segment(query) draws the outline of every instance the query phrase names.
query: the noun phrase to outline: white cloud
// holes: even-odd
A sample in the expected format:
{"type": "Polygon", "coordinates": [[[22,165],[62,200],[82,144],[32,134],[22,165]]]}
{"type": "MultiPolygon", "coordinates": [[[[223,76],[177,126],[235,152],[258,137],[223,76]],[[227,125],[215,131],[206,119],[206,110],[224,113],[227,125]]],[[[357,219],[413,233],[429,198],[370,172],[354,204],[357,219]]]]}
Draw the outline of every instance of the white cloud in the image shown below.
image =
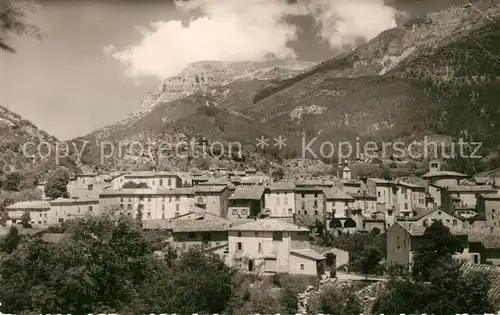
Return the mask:
{"type": "Polygon", "coordinates": [[[177,9],[186,13],[200,12],[201,16],[190,21],[189,25],[183,26],[181,22],[174,20],[151,23],[150,28],[138,27],[143,36],[141,42],[118,51],[111,45],[104,49],[105,53],[110,54],[125,65],[127,76],[133,78],[152,76],[162,79],[176,74],[185,68],[189,63],[205,60],[235,61],[262,60],[271,55],[279,59],[296,58],[296,54],[287,44],[297,38],[297,29],[295,25],[285,22],[284,18],[290,15],[312,15],[319,26],[320,36],[327,40],[334,49],[351,44],[359,37],[370,39],[385,29],[395,26],[395,11],[380,0],[308,0],[291,5],[282,0],[246,1],[189,0],[176,3],[177,9]]]}
{"type": "Polygon", "coordinates": [[[109,45],[104,47],[103,50],[104,55],[109,56],[110,56],[116,51],[116,47],[112,44],[109,45]]]}

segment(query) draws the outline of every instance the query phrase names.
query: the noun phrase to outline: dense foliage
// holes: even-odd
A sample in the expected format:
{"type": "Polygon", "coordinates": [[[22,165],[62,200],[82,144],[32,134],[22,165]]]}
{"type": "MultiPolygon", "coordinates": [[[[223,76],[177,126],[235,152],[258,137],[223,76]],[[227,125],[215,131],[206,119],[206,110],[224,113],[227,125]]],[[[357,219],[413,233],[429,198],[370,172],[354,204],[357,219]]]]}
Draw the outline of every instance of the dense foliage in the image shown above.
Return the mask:
{"type": "Polygon", "coordinates": [[[51,172],[47,180],[45,187],[45,193],[47,197],[51,199],[62,198],[67,198],[69,197],[67,189],[67,186],[69,182],[69,174],[66,170],[62,169],[58,169],[52,172],[51,172]]]}
{"type": "Polygon", "coordinates": [[[370,233],[362,232],[364,233],[343,234],[337,235],[334,233],[324,233],[319,241],[319,245],[327,247],[334,247],[349,252],[349,270],[368,276],[370,274],[378,274],[384,271],[383,261],[386,255],[386,234],[380,234],[379,229],[373,229],[370,233]]]}
{"type": "Polygon", "coordinates": [[[448,229],[439,222],[435,222],[425,231],[423,245],[418,248],[414,258],[414,264],[411,274],[407,272],[393,274],[388,284],[388,290],[379,297],[374,307],[373,313],[380,314],[457,314],[467,313],[471,314],[488,313],[493,313],[494,308],[488,294],[491,283],[487,274],[475,273],[465,275],[460,268],[460,263],[452,258],[454,252],[461,249],[459,243],[451,234],[448,229]]]}

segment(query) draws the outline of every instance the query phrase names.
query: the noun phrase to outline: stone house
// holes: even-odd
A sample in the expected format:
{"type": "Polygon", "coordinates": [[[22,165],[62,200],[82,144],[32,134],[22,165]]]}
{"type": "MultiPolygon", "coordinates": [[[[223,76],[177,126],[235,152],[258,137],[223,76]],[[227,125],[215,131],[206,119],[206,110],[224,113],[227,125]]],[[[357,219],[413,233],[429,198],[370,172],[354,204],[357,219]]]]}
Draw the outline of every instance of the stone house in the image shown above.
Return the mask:
{"type": "Polygon", "coordinates": [[[251,217],[256,217],[260,214],[264,207],[264,187],[258,186],[253,187],[238,187],[234,192],[229,198],[229,204],[228,219],[237,219],[251,217]]]}

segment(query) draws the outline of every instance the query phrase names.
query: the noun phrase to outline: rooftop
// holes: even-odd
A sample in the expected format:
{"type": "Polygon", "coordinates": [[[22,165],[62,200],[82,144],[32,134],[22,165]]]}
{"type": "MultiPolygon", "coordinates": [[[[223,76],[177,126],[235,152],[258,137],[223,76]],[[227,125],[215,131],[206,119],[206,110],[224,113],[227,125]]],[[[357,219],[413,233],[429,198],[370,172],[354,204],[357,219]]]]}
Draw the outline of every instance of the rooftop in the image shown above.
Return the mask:
{"type": "Polygon", "coordinates": [[[442,177],[455,177],[466,178],[470,176],[464,174],[452,171],[431,171],[421,176],[421,178],[425,178],[442,177]]]}
{"type": "Polygon", "coordinates": [[[21,201],[6,207],[7,210],[11,210],[34,209],[50,209],[50,203],[51,202],[47,201],[33,200],[35,201],[21,201]]]}
{"type": "Polygon", "coordinates": [[[175,173],[169,172],[162,172],[146,171],[143,171],[139,172],[133,172],[125,174],[125,178],[139,178],[137,177],[144,178],[163,177],[177,177],[179,176],[175,173]]]}
{"type": "Polygon", "coordinates": [[[264,187],[238,187],[234,192],[229,199],[233,200],[237,199],[254,200],[261,200],[264,193],[264,187]]]}
{"type": "Polygon", "coordinates": [[[472,229],[468,232],[469,238],[469,242],[479,242],[483,244],[486,248],[500,249],[500,234],[498,231],[494,233],[488,230],[480,229],[472,229]]]}
{"type": "Polygon", "coordinates": [[[290,250],[291,255],[292,254],[296,254],[305,257],[315,260],[323,260],[327,258],[313,249],[293,249],[295,250],[290,250]]]}
{"type": "Polygon", "coordinates": [[[466,274],[470,272],[484,272],[488,273],[489,278],[491,282],[491,286],[489,292],[489,296],[493,303],[496,307],[500,307],[500,267],[483,264],[464,264],[460,267],[464,272],[466,274]]]}
{"type": "Polygon", "coordinates": [[[227,186],[220,185],[216,185],[214,186],[197,186],[195,189],[195,193],[219,193],[228,188],[227,187],[227,186]]]}
{"type": "MultiPolygon", "coordinates": [[[[407,231],[410,235],[415,236],[423,236],[426,229],[426,227],[418,225],[411,225],[411,226],[403,224],[397,224],[407,231]]],[[[454,235],[468,235],[468,231],[465,230],[460,228],[450,227],[450,232],[454,235]]]]}
{"type": "Polygon", "coordinates": [[[269,188],[272,191],[293,191],[295,188],[295,183],[291,182],[276,182],[272,184],[271,184],[269,188]]]}
{"type": "Polygon", "coordinates": [[[309,230],[305,228],[297,226],[297,225],[285,222],[281,220],[275,219],[266,218],[266,219],[253,220],[253,222],[250,222],[230,228],[229,230],[236,231],[293,231],[297,231],[297,232],[301,231],[308,232],[309,230]]]}
{"type": "Polygon", "coordinates": [[[346,193],[337,189],[324,189],[325,197],[328,200],[354,200],[354,198],[346,193]]]}
{"type": "Polygon", "coordinates": [[[487,185],[472,185],[468,186],[464,185],[463,186],[459,186],[447,187],[446,189],[450,192],[489,192],[496,193],[497,191],[496,189],[491,186],[487,185]]]}

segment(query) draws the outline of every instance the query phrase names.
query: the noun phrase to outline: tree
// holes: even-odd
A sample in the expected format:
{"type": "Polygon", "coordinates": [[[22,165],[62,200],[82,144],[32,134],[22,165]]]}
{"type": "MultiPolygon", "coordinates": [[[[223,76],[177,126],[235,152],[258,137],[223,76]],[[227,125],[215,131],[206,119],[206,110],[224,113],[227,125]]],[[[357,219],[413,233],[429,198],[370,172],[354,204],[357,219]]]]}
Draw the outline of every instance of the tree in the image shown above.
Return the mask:
{"type": "Polygon", "coordinates": [[[68,172],[62,169],[58,169],[50,174],[50,175],[45,186],[45,193],[47,197],[51,199],[61,198],[68,198],[69,196],[67,190],[67,186],[69,182],[69,176],[68,172]]]}
{"type": "Polygon", "coordinates": [[[423,236],[419,242],[414,258],[414,264],[412,270],[413,277],[423,281],[429,281],[432,275],[439,271],[441,266],[453,263],[452,256],[457,252],[461,252],[463,248],[462,249],[460,242],[449,232],[451,231],[438,220],[426,229],[423,236]]]}
{"type": "Polygon", "coordinates": [[[353,263],[354,269],[363,273],[367,280],[369,274],[379,271],[379,265],[381,261],[383,256],[380,250],[373,245],[371,245],[366,247],[362,250],[360,254],[353,263]]]}
{"type": "Polygon", "coordinates": [[[30,213],[29,211],[25,211],[21,217],[21,222],[23,226],[23,227],[27,228],[31,227],[31,223],[30,225],[31,219],[30,213]]]}
{"type": "Polygon", "coordinates": [[[5,0],[0,3],[0,49],[10,52],[15,52],[15,49],[8,44],[7,43],[10,34],[25,35],[32,36],[36,37],[40,39],[41,37],[39,29],[35,26],[27,23],[23,20],[27,17],[25,11],[30,8],[21,8],[18,4],[16,6],[9,1],[5,0]]]}
{"type": "Polygon", "coordinates": [[[3,188],[8,191],[19,191],[20,189],[21,175],[17,172],[13,172],[6,174],[5,178],[3,182],[3,188]]]}
{"type": "Polygon", "coordinates": [[[400,272],[394,272],[395,268],[391,268],[391,278],[388,284],[386,292],[378,298],[371,313],[398,314],[402,313],[419,314],[424,314],[493,313],[494,309],[492,302],[487,296],[491,287],[489,274],[479,273],[464,273],[461,268],[461,264],[452,257],[455,252],[460,251],[460,243],[441,222],[435,222],[427,228],[422,239],[417,248],[414,258],[414,266],[410,275],[400,272]]]}
{"type": "Polygon", "coordinates": [[[21,237],[18,230],[15,226],[11,226],[8,233],[7,234],[3,239],[0,244],[0,250],[9,254],[10,254],[16,249],[19,244],[21,240],[21,237]]]}

